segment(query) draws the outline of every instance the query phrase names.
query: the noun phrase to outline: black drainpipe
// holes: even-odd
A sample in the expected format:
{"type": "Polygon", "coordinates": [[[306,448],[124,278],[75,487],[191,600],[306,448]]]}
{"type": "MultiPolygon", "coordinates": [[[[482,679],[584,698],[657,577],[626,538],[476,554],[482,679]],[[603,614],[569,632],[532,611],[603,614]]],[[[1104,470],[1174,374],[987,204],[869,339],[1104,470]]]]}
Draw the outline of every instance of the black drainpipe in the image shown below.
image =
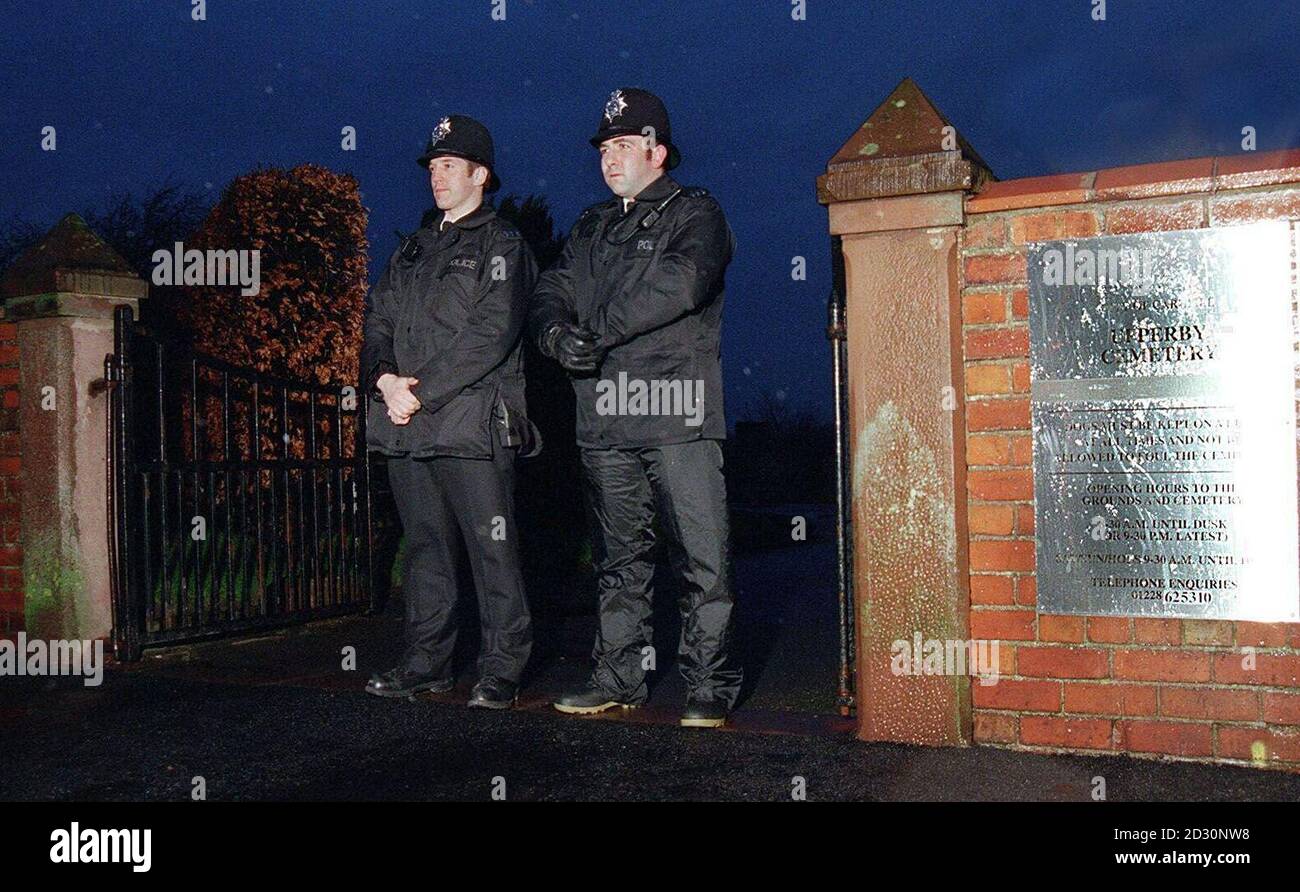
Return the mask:
{"type": "Polygon", "coordinates": [[[836,455],[836,504],[837,583],[839,608],[840,660],[838,703],[841,716],[854,714],[856,686],[855,659],[855,614],[852,581],[851,517],[850,456],[846,423],[848,405],[846,321],[845,304],[846,279],[841,237],[832,235],[832,291],[828,305],[827,337],[831,344],[835,409],[836,455]]]}

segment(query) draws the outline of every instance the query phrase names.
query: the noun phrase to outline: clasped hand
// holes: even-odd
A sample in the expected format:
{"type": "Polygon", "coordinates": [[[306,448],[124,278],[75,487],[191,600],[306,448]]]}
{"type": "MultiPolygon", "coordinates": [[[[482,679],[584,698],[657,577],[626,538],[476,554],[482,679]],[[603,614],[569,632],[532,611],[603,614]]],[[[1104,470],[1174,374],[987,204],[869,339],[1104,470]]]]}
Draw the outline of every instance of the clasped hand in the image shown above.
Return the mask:
{"type": "Polygon", "coordinates": [[[575,374],[587,374],[596,371],[605,352],[599,336],[589,329],[566,321],[555,323],[548,339],[550,348],[547,352],[555,358],[565,370],[575,374]]]}
{"type": "Polygon", "coordinates": [[[376,385],[382,393],[389,418],[395,425],[404,425],[408,423],[412,415],[421,408],[421,403],[411,390],[420,382],[415,378],[386,373],[377,380],[376,385]]]}

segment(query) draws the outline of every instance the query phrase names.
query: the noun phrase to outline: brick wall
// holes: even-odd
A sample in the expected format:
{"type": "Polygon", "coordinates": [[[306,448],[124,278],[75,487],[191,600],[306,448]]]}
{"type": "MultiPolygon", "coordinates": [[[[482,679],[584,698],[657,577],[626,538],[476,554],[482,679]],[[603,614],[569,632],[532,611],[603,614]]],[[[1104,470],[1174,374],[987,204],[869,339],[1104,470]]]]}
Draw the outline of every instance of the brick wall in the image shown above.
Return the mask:
{"type": "Polygon", "coordinates": [[[961,249],[970,547],[971,636],[1001,640],[1002,679],[994,686],[972,685],[976,742],[1020,748],[1146,754],[1258,764],[1300,770],[1300,624],[1040,615],[1036,613],[1026,242],[1049,239],[1223,226],[1277,219],[1300,220],[1300,150],[1193,160],[995,183],[967,202],[961,249]],[[1243,669],[1246,648],[1256,648],[1254,669],[1243,669]]]}
{"type": "Polygon", "coordinates": [[[20,510],[21,464],[19,438],[19,350],[17,342],[17,326],[13,323],[0,320],[0,635],[13,634],[22,629],[24,624],[24,599],[22,577],[22,550],[20,536],[20,510]]]}

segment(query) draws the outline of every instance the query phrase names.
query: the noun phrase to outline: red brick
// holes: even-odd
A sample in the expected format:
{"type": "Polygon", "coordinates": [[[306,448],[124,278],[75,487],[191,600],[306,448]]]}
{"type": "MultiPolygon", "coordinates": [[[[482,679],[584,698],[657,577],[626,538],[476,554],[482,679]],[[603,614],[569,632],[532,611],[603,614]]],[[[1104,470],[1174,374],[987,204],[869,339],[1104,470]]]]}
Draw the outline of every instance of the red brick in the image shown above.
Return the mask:
{"type": "Polygon", "coordinates": [[[988,183],[979,194],[966,199],[966,210],[968,214],[1083,202],[1088,199],[1094,176],[1093,172],[1083,172],[1024,178],[988,183]]]}
{"type": "Polygon", "coordinates": [[[8,390],[3,393],[3,399],[1,405],[5,408],[17,408],[19,404],[19,394],[17,390],[8,390]]]}
{"type": "Polygon", "coordinates": [[[1006,315],[1005,306],[1007,301],[1002,291],[967,293],[962,300],[962,318],[964,324],[983,324],[996,323],[1005,321],[1006,315]]]}
{"type": "Polygon", "coordinates": [[[1272,761],[1294,763],[1300,763],[1300,733],[1244,727],[1221,726],[1218,731],[1219,757],[1265,762],[1272,761]]]}
{"type": "Polygon", "coordinates": [[[992,284],[1025,282],[1027,278],[1027,259],[1023,252],[1010,253],[968,255],[964,259],[964,275],[966,284],[992,284]]]}
{"type": "Polygon", "coordinates": [[[1027,358],[1029,354],[1029,339],[1027,327],[1012,327],[972,330],[965,332],[965,355],[967,359],[981,359],[1014,357],[1019,358],[1027,358]]]}
{"type": "Polygon", "coordinates": [[[1082,643],[1084,639],[1084,617],[1078,616],[1066,616],[1042,614],[1039,618],[1039,640],[1044,641],[1075,643],[1082,643]]]}
{"type": "Polygon", "coordinates": [[[1010,610],[975,609],[970,612],[970,635],[975,639],[998,640],[1033,640],[1035,636],[1035,615],[1034,611],[1010,610]]]}
{"type": "Polygon", "coordinates": [[[1033,540],[993,539],[989,540],[975,540],[970,543],[970,566],[972,571],[1030,571],[1034,569],[1035,559],[1035,544],[1033,540]]]}
{"type": "Polygon", "coordinates": [[[21,473],[22,465],[21,457],[11,456],[9,457],[0,457],[0,475],[18,476],[21,473]]]}
{"type": "Polygon", "coordinates": [[[1011,240],[1015,245],[1065,238],[1073,238],[1093,236],[1099,232],[1096,216],[1091,211],[1070,210],[1063,211],[1040,212],[1018,215],[1011,220],[1011,240]]]}
{"type": "Polygon", "coordinates": [[[1113,234],[1204,228],[1205,224],[1205,208],[1202,200],[1175,203],[1133,205],[1110,208],[1106,212],[1106,231],[1113,234]]]}
{"type": "MultiPolygon", "coordinates": [[[[979,365],[968,365],[965,370],[966,393],[974,395],[995,394],[1006,394],[1011,392],[1011,370],[1009,366],[998,364],[981,364],[979,365]]],[[[973,429],[986,428],[990,425],[975,426],[970,424],[970,416],[968,411],[968,425],[973,429]]],[[[971,403],[972,407],[986,404],[983,401],[971,403]]]]}
{"type": "Polygon", "coordinates": [[[1012,437],[1010,464],[1020,466],[1032,466],[1032,437],[1028,435],[1012,437]]]}
{"type": "Polygon", "coordinates": [[[1182,623],[1183,644],[1197,646],[1212,646],[1231,647],[1234,639],[1233,623],[1229,621],[1184,619],[1182,623]]]}
{"type": "Polygon", "coordinates": [[[1235,720],[1254,721],[1259,719],[1260,709],[1257,692],[1247,690],[1219,689],[1191,687],[1162,686],[1160,694],[1160,715],[1185,718],[1200,718],[1227,721],[1235,720]]]}
{"type": "Polygon", "coordinates": [[[1035,519],[1033,506],[1029,505],[1020,505],[1016,507],[1015,518],[1015,533],[1025,535],[1034,535],[1035,529],[1035,519]]]}
{"type": "Polygon", "coordinates": [[[981,574],[973,574],[970,581],[971,587],[971,600],[973,604],[1013,605],[1013,590],[1012,577],[1008,576],[981,574]]]}
{"type": "Polygon", "coordinates": [[[1153,686],[1105,683],[1066,682],[1064,686],[1064,711],[1070,713],[1136,716],[1155,715],[1157,710],[1157,688],[1153,686]]]}
{"type": "Polygon", "coordinates": [[[4,545],[0,547],[0,567],[21,567],[23,558],[23,550],[20,546],[8,545],[4,545]]]}
{"type": "Polygon", "coordinates": [[[1003,247],[1006,243],[1006,218],[994,218],[992,219],[973,219],[965,226],[963,234],[963,246],[967,248],[984,248],[1003,247]]]}
{"type": "Polygon", "coordinates": [[[1088,636],[1090,641],[1108,643],[1127,643],[1130,639],[1129,619],[1125,617],[1090,617],[1088,621],[1088,636]]]}
{"type": "Polygon", "coordinates": [[[1119,748],[1135,752],[1159,753],[1183,756],[1208,756],[1213,754],[1212,726],[1207,723],[1150,721],[1140,720],[1122,720],[1117,723],[1119,748]]]}
{"type": "Polygon", "coordinates": [[[0,345],[0,365],[13,365],[19,362],[20,354],[19,348],[14,344],[0,345]]]}
{"type": "Polygon", "coordinates": [[[1106,650],[1062,647],[1022,647],[1018,656],[1018,674],[1029,677],[1066,678],[1103,678],[1109,675],[1108,656],[1106,650]]]}
{"type": "Polygon", "coordinates": [[[1211,204],[1212,225],[1229,225],[1281,219],[1300,219],[1300,191],[1290,190],[1288,191],[1260,193],[1243,197],[1224,197],[1214,200],[1211,204]]]}
{"type": "Polygon", "coordinates": [[[970,435],[966,441],[966,460],[969,465],[1006,465],[1010,456],[1010,440],[1004,435],[970,435]]]}
{"type": "Polygon", "coordinates": [[[1213,186],[1214,158],[1202,158],[1119,167],[1098,171],[1094,186],[1096,198],[1100,200],[1116,198],[1141,198],[1199,192],[1209,192],[1213,186]]]}
{"type": "Polygon", "coordinates": [[[997,661],[996,672],[999,679],[1008,679],[1016,675],[1015,659],[1016,647],[1009,642],[998,640],[998,646],[995,654],[990,650],[989,654],[997,661]]]}
{"type": "Polygon", "coordinates": [[[1184,682],[1205,682],[1210,680],[1210,653],[1167,650],[1143,650],[1115,649],[1114,654],[1114,677],[1121,679],[1184,682]]]}
{"type": "Polygon", "coordinates": [[[1052,681],[1034,681],[1000,678],[994,685],[984,685],[974,680],[971,685],[972,701],[977,708],[997,709],[1021,711],[1059,712],[1061,703],[1061,683],[1052,681]]]}
{"type": "Polygon", "coordinates": [[[1029,367],[1027,362],[1017,362],[1012,364],[1011,369],[1011,374],[1012,390],[1016,392],[1028,392],[1031,384],[1029,367]]]}
{"type": "Polygon", "coordinates": [[[1007,504],[971,504],[968,509],[968,519],[970,534],[1006,536],[1011,534],[1014,520],[1014,506],[1007,504]]]}
{"type": "Polygon", "coordinates": [[[1300,655],[1278,655],[1260,652],[1253,654],[1255,669],[1244,668],[1242,664],[1247,656],[1240,652],[1214,654],[1213,675],[1215,682],[1230,684],[1247,684],[1280,687],[1300,687],[1300,655]]]}
{"type": "MultiPolygon", "coordinates": [[[[966,420],[968,429],[972,431],[993,430],[1022,430],[1030,427],[1030,407],[1028,399],[1018,398],[996,399],[974,400],[968,402],[966,410],[966,420]]],[[[1009,389],[1009,379],[1003,377],[1004,386],[1009,389]]],[[[1005,367],[1001,367],[1003,376],[1007,374],[1005,367]]]]}
{"type": "Polygon", "coordinates": [[[1134,619],[1134,639],[1136,643],[1145,644],[1162,644],[1177,645],[1182,643],[1182,628],[1181,621],[1177,619],[1149,618],[1140,617],[1134,619]]]}
{"type": "Polygon", "coordinates": [[[0,368],[0,386],[9,386],[19,384],[19,368],[0,368]]]}
{"type": "Polygon", "coordinates": [[[1020,739],[1022,744],[1078,749],[1111,749],[1111,721],[1106,719],[1081,719],[1050,716],[1027,715],[1022,717],[1020,723],[1020,739]]]}
{"type": "Polygon", "coordinates": [[[1291,693],[1264,691],[1262,695],[1261,719],[1265,722],[1276,724],[1300,725],[1300,693],[1291,693]]]}
{"type": "Polygon", "coordinates": [[[17,337],[17,323],[7,322],[5,323],[0,323],[0,341],[15,341],[17,337]]]}
{"type": "Polygon", "coordinates": [[[1245,188],[1254,186],[1269,185],[1300,181],[1300,149],[1288,149],[1268,152],[1246,151],[1233,155],[1216,157],[1215,185],[1218,190],[1245,188]]]}
{"type": "Polygon", "coordinates": [[[1031,470],[1027,469],[987,470],[970,470],[967,475],[967,486],[969,494],[976,499],[988,501],[1024,501],[1033,497],[1033,482],[1031,470]]]}
{"type": "Polygon", "coordinates": [[[1036,576],[1016,576],[1016,603],[1021,606],[1032,607],[1036,606],[1036,576]]]}
{"type": "Polygon", "coordinates": [[[1235,624],[1236,628],[1236,645],[1244,646],[1275,648],[1287,647],[1300,650],[1300,624],[1290,623],[1261,623],[1240,621],[1235,624]]]}
{"type": "Polygon", "coordinates": [[[976,712],[974,716],[974,727],[973,732],[975,741],[987,743],[1016,743],[1018,736],[1018,721],[1016,716],[1007,714],[982,712],[976,712]]]}
{"type": "Polygon", "coordinates": [[[1028,290],[1023,288],[1013,289],[1011,297],[1012,315],[1014,319],[1027,319],[1029,313],[1028,304],[1028,290]]]}

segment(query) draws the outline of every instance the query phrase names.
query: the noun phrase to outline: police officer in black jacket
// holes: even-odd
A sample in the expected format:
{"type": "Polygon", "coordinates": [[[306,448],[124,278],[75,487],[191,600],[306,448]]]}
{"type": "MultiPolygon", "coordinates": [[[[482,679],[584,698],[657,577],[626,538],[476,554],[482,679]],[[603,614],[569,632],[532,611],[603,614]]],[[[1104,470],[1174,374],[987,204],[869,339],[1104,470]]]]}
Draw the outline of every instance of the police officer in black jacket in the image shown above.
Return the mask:
{"type": "Polygon", "coordinates": [[[679,664],[689,689],[682,725],[712,727],[722,725],[740,690],[741,672],[728,656],[733,602],[721,444],[726,432],[719,356],[724,272],[733,252],[733,237],[718,203],[703,189],[683,187],[666,173],[681,161],[662,100],[647,91],[626,87],[610,94],[592,144],[600,149],[603,177],[616,198],[587,209],[578,219],[555,266],[541,275],[530,310],[530,327],[541,351],[571,372],[577,400],[577,441],[581,448],[586,494],[594,518],[600,625],[594,649],[595,669],[585,688],[562,696],[554,705],[562,712],[584,714],[643,703],[647,697],[655,517],[667,541],[669,559],[685,594],[679,664]]]}
{"type": "Polygon", "coordinates": [[[491,136],[482,123],[454,114],[439,121],[418,164],[427,169],[439,214],[431,224],[403,240],[367,301],[361,369],[374,398],[367,420],[368,448],[388,454],[389,476],[405,534],[404,597],[406,608],[406,649],[400,666],[372,678],[366,691],[383,696],[407,696],[418,691],[449,691],[454,685],[451,662],[456,630],[458,541],[463,539],[469,556],[483,624],[479,674],[469,705],[508,709],[516,700],[519,680],[531,649],[531,624],[523,584],[513,506],[515,457],[538,449],[536,429],[526,420],[521,342],[528,297],[536,278],[536,262],[520,234],[483,202],[484,193],[498,189],[491,136]]]}

